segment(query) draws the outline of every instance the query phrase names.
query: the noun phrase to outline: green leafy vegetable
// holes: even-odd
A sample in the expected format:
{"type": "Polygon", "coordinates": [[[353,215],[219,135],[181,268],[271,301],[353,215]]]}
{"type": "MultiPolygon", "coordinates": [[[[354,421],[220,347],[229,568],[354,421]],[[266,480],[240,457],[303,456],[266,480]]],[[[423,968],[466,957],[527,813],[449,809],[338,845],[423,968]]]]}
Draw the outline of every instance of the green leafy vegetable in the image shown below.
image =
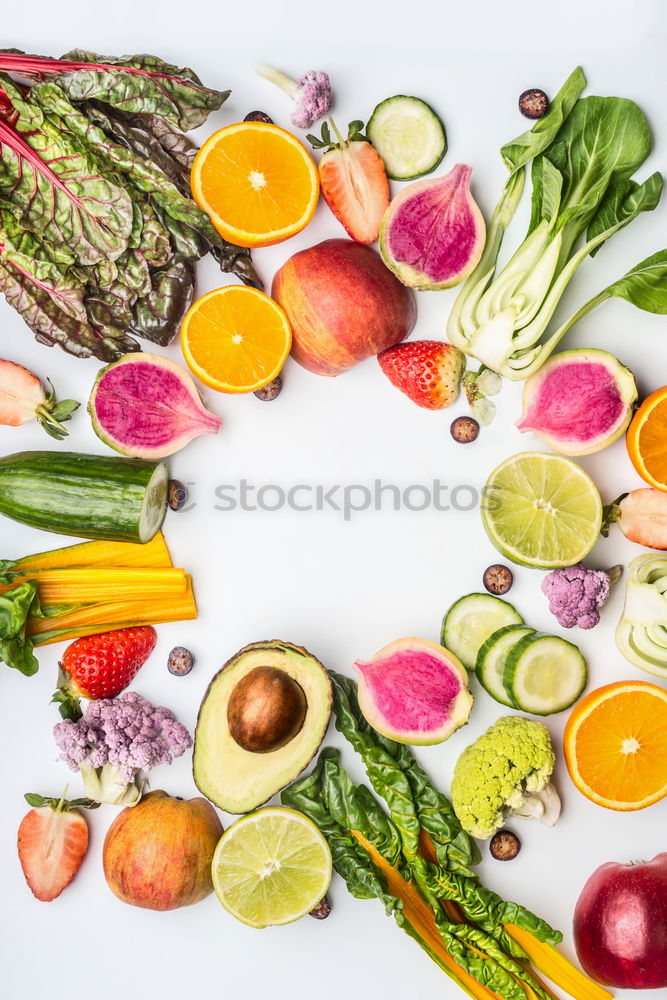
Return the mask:
{"type": "Polygon", "coordinates": [[[193,72],[144,55],[115,60],[76,50],[59,61],[13,51],[0,53],[0,289],[42,343],[58,344],[72,354],[109,361],[141,348],[131,333],[166,346],[174,337],[193,296],[195,260],[211,252],[224,271],[232,272],[246,284],[260,286],[248,250],[225,242],[190,196],[189,171],[197,148],[181,130],[197,127],[228,95],[204,87],[193,72]],[[32,82],[30,87],[16,83],[12,77],[32,82]]]}
{"type": "Polygon", "coordinates": [[[26,581],[0,594],[0,660],[9,666],[17,669],[26,676],[31,676],[37,672],[39,666],[37,658],[33,654],[33,642],[26,634],[26,623],[29,614],[39,614],[39,601],[37,595],[37,585],[35,581],[26,581]]]}
{"type": "Polygon", "coordinates": [[[578,267],[589,255],[593,257],[608,239],[643,212],[654,210],[662,194],[663,180],[657,172],[640,184],[632,178],[651,150],[651,134],[645,118],[638,106],[625,98],[579,97],[585,81],[580,69],[575,71],[560,90],[548,114],[529,131],[503,148],[501,154],[510,173],[489,228],[487,242],[481,260],[460,291],[449,318],[447,330],[449,341],[493,370],[513,380],[523,380],[539,368],[571,325],[594,306],[587,305],[550,336],[547,328],[563,294],[578,267]],[[498,271],[498,259],[504,235],[520,201],[525,167],[532,160],[532,210],[527,236],[504,267],[498,271]]]}

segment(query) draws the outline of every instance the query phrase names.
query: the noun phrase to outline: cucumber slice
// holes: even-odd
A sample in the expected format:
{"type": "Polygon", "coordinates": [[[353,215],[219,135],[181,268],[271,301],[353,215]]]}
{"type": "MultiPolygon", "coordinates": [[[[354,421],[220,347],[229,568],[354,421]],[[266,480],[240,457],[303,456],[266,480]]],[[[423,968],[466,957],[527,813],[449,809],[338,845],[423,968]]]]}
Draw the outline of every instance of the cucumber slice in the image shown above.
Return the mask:
{"type": "Polygon", "coordinates": [[[518,624],[512,624],[499,629],[490,636],[482,645],[478,653],[475,669],[478,680],[490,696],[501,704],[513,708],[517,707],[505,689],[503,682],[503,676],[505,660],[509,652],[522,637],[535,634],[535,630],[527,626],[518,624]]]}
{"type": "Polygon", "coordinates": [[[504,687],[519,709],[537,715],[551,715],[567,709],[580,697],[587,683],[587,663],[577,646],[559,637],[537,633],[523,638],[511,649],[506,659],[503,680],[504,687]]]}
{"type": "Polygon", "coordinates": [[[427,103],[416,97],[397,95],[381,102],[374,110],[367,124],[366,135],[384,162],[387,174],[391,179],[406,180],[422,176],[434,170],[444,157],[447,147],[445,130],[441,120],[427,103]]]}
{"type": "Polygon", "coordinates": [[[461,598],[452,605],[444,616],[441,631],[441,644],[458,658],[468,670],[474,670],[478,653],[483,643],[497,630],[508,625],[524,624],[523,619],[513,606],[499,598],[489,594],[473,593],[461,598]]]}
{"type": "Polygon", "coordinates": [[[615,638],[617,646],[622,655],[631,663],[647,673],[664,678],[667,674],[667,649],[662,649],[659,645],[654,647],[653,652],[647,652],[650,648],[647,643],[648,631],[645,627],[634,624],[622,618],[616,629],[615,638]]]}

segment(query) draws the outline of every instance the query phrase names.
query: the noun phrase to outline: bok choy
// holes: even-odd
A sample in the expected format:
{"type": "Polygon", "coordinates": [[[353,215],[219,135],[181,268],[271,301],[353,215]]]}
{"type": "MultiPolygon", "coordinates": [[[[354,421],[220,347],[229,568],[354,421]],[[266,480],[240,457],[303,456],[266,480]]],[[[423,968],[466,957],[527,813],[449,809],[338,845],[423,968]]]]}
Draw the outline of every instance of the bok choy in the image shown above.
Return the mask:
{"type": "Polygon", "coordinates": [[[654,255],[586,304],[554,332],[549,332],[549,324],[563,294],[579,265],[589,256],[594,256],[607,240],[643,212],[653,210],[660,200],[664,179],[656,172],[639,184],[633,176],[651,152],[651,135],[645,116],[633,101],[615,97],[579,97],[586,82],[581,68],[573,72],[555,98],[550,111],[533,128],[500,150],[509,176],[490,223],[486,245],[480,261],[459,292],[448,322],[447,333],[450,342],[494,371],[512,380],[524,380],[541,366],[572,324],[611,295],[623,297],[644,310],[667,313],[667,293],[663,284],[667,269],[667,250],[654,255]],[[531,161],[532,207],[527,236],[504,267],[499,268],[498,259],[506,230],[521,200],[527,166],[531,161]]]}

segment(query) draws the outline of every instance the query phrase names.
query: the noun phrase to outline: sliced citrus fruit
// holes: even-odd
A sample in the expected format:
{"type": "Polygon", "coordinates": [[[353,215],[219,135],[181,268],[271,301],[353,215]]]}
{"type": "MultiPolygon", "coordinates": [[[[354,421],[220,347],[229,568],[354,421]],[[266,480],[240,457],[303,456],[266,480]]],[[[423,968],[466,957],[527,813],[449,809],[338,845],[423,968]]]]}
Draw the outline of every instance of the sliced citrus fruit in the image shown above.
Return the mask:
{"type": "Polygon", "coordinates": [[[634,467],[640,476],[653,487],[667,492],[667,386],[650,394],[643,402],[635,414],[627,431],[626,444],[629,456],[634,467]]]}
{"type": "Polygon", "coordinates": [[[599,492],[590,477],[571,460],[555,454],[538,452],[523,452],[508,459],[496,468],[487,479],[482,502],[482,518],[489,537],[500,552],[515,562],[535,567],[550,568],[572,565],[583,559],[593,547],[600,533],[602,508],[599,492]]]}
{"type": "Polygon", "coordinates": [[[195,301],[186,314],[181,327],[181,345],[185,359],[191,371],[205,384],[217,391],[235,393],[254,391],[271,381],[280,371],[290,351],[292,336],[290,324],[284,311],[272,298],[252,287],[231,285],[214,290],[195,301]]]}
{"type": "Polygon", "coordinates": [[[667,691],[647,681],[613,683],[596,689],[579,702],[569,717],[564,733],[564,752],[569,773],[577,788],[590,800],[609,809],[627,811],[642,809],[667,796],[667,691]]]}
{"type": "Polygon", "coordinates": [[[200,208],[208,214],[214,226],[225,239],[245,247],[265,246],[283,241],[301,231],[313,217],[319,195],[319,177],[314,161],[303,143],[288,131],[275,125],[255,122],[240,122],[226,127],[214,133],[203,145],[195,158],[191,173],[191,185],[193,196],[200,208]]]}
{"type": "Polygon", "coordinates": [[[332,858],[327,842],[313,822],[297,811],[282,807],[268,807],[242,817],[230,826],[219,841],[212,862],[212,880],[218,898],[225,909],[242,922],[258,928],[292,922],[309,913],[325,895],[332,876],[332,858]]]}

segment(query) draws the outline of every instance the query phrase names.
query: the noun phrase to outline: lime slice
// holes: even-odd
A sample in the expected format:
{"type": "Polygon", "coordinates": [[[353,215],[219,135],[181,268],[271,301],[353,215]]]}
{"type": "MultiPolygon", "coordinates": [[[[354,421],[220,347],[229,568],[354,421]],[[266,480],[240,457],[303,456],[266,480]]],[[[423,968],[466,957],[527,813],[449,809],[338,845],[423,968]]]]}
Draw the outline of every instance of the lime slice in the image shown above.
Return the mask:
{"type": "Polygon", "coordinates": [[[514,562],[541,568],[555,568],[574,564],[582,560],[591,550],[599,536],[601,526],[602,506],[599,492],[590,477],[570,459],[550,453],[524,452],[509,458],[495,469],[488,478],[482,503],[482,518],[489,537],[500,552],[514,562]]]}
{"type": "Polygon", "coordinates": [[[226,910],[243,923],[256,928],[289,923],[309,913],[325,895],[332,876],[332,858],[327,842],[313,822],[297,811],[281,807],[270,807],[245,815],[230,826],[218,843],[212,862],[212,880],[218,899],[226,910]]]}

